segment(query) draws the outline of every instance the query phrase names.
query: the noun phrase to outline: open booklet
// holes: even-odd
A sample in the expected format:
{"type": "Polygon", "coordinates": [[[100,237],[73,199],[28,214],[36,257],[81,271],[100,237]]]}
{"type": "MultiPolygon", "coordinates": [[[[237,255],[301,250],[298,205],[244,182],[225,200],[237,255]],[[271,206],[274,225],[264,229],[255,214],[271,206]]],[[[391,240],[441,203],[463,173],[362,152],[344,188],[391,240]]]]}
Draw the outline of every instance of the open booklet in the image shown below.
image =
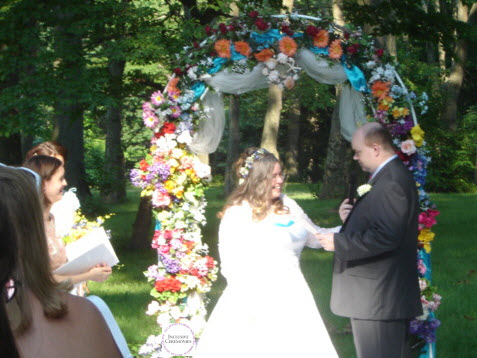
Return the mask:
{"type": "Polygon", "coordinates": [[[71,275],[83,273],[95,266],[103,263],[111,267],[118,263],[119,260],[114,250],[106,233],[103,228],[99,227],[94,229],[83,237],[76,241],[66,246],[66,255],[69,261],[54,271],[55,274],[62,275],[71,275]]]}

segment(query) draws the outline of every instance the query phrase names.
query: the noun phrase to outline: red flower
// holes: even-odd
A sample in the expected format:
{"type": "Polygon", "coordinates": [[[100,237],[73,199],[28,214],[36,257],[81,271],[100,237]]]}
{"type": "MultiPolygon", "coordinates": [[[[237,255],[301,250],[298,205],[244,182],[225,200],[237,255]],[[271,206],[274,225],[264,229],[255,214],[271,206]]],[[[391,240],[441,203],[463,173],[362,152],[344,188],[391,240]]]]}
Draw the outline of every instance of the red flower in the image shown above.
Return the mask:
{"type": "Polygon", "coordinates": [[[206,263],[206,267],[210,269],[214,268],[215,267],[215,263],[213,258],[209,256],[206,256],[207,261],[206,263]]]}
{"type": "Polygon", "coordinates": [[[146,162],[147,161],[143,159],[143,160],[140,161],[139,166],[140,164],[140,169],[143,171],[147,171],[147,170],[149,166],[150,165],[146,162]]]}
{"type": "Polygon", "coordinates": [[[226,33],[227,35],[228,30],[226,25],[224,23],[220,23],[218,26],[221,33],[225,35],[226,33]]]}
{"type": "Polygon", "coordinates": [[[264,31],[268,29],[269,25],[268,23],[261,18],[258,18],[255,22],[256,27],[261,31],[264,31]]]}
{"type": "Polygon", "coordinates": [[[384,53],[384,49],[380,48],[381,49],[377,49],[375,52],[375,53],[378,57],[382,57],[384,53]]]}
{"type": "Polygon", "coordinates": [[[193,41],[193,44],[194,48],[198,49],[199,47],[200,49],[200,45],[195,41],[193,41]]]}
{"type": "Polygon", "coordinates": [[[228,25],[227,27],[228,31],[234,31],[235,30],[235,26],[231,24],[232,25],[228,25]]]}
{"type": "Polygon", "coordinates": [[[317,27],[310,25],[305,29],[305,33],[309,36],[313,38],[318,33],[319,29],[317,27]]]}
{"type": "Polygon", "coordinates": [[[281,31],[289,36],[293,36],[294,32],[294,31],[291,30],[289,26],[283,25],[282,24],[281,31]]]}
{"type": "Polygon", "coordinates": [[[206,24],[204,31],[205,29],[205,32],[207,36],[211,36],[213,34],[213,30],[211,26],[207,25],[206,24]]]}
{"type": "Polygon", "coordinates": [[[358,52],[356,51],[358,50],[356,46],[354,45],[350,45],[352,46],[348,46],[347,49],[347,53],[352,55],[358,52]]]}
{"type": "Polygon", "coordinates": [[[259,14],[257,11],[251,11],[249,14],[250,17],[253,18],[257,18],[259,14]]]}
{"type": "Polygon", "coordinates": [[[181,69],[182,68],[176,67],[178,68],[174,68],[173,72],[178,76],[181,76],[183,73],[181,69]]]}
{"type": "Polygon", "coordinates": [[[201,277],[201,276],[198,269],[196,268],[191,268],[189,271],[190,274],[197,277],[201,277]]]}
{"type": "Polygon", "coordinates": [[[175,124],[171,122],[165,122],[162,128],[161,127],[161,132],[163,132],[165,134],[171,134],[175,132],[176,128],[175,124]]]}
{"type": "Polygon", "coordinates": [[[349,32],[345,32],[344,35],[344,39],[347,40],[350,38],[350,33],[349,32]]]}
{"type": "Polygon", "coordinates": [[[174,292],[179,292],[182,286],[181,282],[174,277],[169,277],[159,281],[156,281],[155,285],[155,289],[159,292],[169,291],[174,292]]]}
{"type": "Polygon", "coordinates": [[[408,164],[410,159],[410,157],[402,152],[400,151],[395,151],[395,152],[404,164],[408,164]]]}

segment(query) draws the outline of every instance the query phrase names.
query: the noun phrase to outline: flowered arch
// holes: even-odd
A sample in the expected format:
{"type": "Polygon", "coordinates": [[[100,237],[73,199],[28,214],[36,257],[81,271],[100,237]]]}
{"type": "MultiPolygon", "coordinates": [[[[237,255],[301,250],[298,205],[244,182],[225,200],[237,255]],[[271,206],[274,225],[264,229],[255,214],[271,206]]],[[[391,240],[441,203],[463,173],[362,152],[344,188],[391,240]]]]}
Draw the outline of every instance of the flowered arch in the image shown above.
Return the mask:
{"type": "Polygon", "coordinates": [[[221,139],[225,121],[222,93],[241,94],[274,84],[284,89],[292,89],[303,71],[320,83],[341,85],[340,112],[341,133],[349,140],[356,127],[368,121],[379,121],[389,129],[399,150],[397,154],[414,175],[420,200],[418,265],[424,314],[411,322],[411,330],[424,344],[422,356],[433,356],[436,329],[439,323],[434,314],[440,303],[440,297],[431,285],[430,249],[434,234],[431,230],[438,213],[424,189],[429,158],[423,131],[417,122],[416,109],[423,113],[427,110],[425,93],[419,96],[408,90],[396,71],[393,59],[382,49],[375,47],[372,39],[353,26],[339,26],[325,18],[300,15],[260,15],[256,10],[216,26],[205,26],[205,39],[185,48],[177,57],[179,64],[164,90],[153,93],[150,100],[143,105],[143,122],[152,132],[151,146],[148,154],[131,173],[132,182],[143,189],[141,195],[151,197],[156,223],[152,246],[158,253],[158,264],[152,265],[144,274],[154,286],[150,292],[154,298],[146,313],[155,317],[159,326],[158,334],[150,336],[140,351],[140,355],[168,356],[162,348],[162,328],[171,323],[180,322],[190,325],[198,337],[205,324],[206,311],[203,296],[217,277],[218,268],[215,260],[207,254],[208,247],[202,243],[200,226],[205,224],[205,207],[204,190],[211,175],[208,165],[201,163],[196,154],[215,152],[221,139]]]}

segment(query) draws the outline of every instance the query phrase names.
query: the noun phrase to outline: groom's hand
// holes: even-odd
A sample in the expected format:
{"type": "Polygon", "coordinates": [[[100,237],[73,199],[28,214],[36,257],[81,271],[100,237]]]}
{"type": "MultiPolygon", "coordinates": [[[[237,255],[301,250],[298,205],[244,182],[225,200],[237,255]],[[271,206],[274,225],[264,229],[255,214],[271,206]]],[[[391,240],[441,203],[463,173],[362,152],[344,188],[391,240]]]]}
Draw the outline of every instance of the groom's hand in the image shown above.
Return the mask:
{"type": "Polygon", "coordinates": [[[334,245],[334,234],[332,233],[325,233],[321,234],[315,234],[315,235],[324,249],[327,251],[333,251],[335,250],[334,245]]]}
{"type": "Polygon", "coordinates": [[[348,216],[353,206],[350,202],[348,198],[346,198],[341,204],[339,208],[339,215],[342,221],[344,222],[348,216]]]}

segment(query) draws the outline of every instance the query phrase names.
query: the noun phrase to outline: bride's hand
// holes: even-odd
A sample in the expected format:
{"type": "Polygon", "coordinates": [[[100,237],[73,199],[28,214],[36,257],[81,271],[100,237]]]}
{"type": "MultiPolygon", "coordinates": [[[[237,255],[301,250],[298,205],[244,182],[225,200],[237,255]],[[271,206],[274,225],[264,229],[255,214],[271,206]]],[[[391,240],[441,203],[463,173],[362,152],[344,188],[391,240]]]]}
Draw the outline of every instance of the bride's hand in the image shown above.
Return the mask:
{"type": "Polygon", "coordinates": [[[348,198],[346,198],[341,204],[339,208],[339,215],[342,221],[344,222],[348,216],[353,206],[351,203],[350,203],[348,198]]]}

